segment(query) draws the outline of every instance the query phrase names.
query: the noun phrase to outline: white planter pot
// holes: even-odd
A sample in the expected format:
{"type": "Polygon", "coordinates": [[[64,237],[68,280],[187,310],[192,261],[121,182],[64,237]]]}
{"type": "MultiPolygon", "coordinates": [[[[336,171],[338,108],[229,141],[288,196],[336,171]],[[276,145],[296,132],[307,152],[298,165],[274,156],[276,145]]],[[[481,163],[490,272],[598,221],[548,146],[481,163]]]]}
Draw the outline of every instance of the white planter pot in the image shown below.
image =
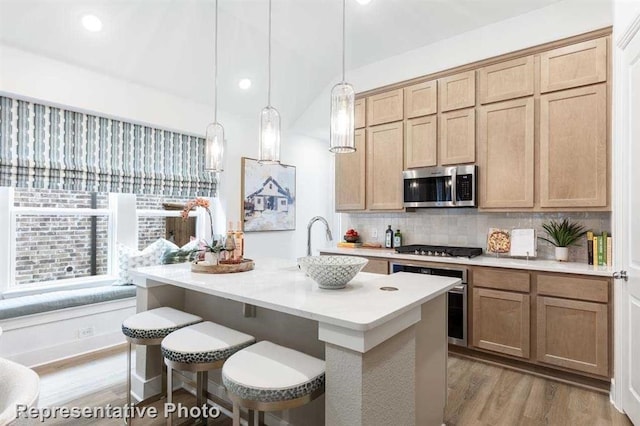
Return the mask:
{"type": "Polygon", "coordinates": [[[568,261],[569,250],[568,247],[556,247],[555,250],[555,257],[557,261],[568,261]]]}
{"type": "Polygon", "coordinates": [[[216,253],[210,252],[205,252],[205,256],[204,260],[211,265],[217,265],[218,263],[218,258],[216,253]]]}

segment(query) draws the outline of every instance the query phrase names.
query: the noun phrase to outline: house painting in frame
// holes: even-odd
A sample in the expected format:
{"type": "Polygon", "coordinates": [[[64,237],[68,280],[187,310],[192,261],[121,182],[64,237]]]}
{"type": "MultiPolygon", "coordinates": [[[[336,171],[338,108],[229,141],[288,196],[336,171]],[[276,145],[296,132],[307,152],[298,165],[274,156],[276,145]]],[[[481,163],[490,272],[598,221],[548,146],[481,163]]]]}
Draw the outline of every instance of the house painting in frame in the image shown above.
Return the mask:
{"type": "Polygon", "coordinates": [[[243,228],[244,232],[295,230],[295,167],[282,164],[261,164],[256,160],[248,158],[242,158],[242,198],[243,228]]]}

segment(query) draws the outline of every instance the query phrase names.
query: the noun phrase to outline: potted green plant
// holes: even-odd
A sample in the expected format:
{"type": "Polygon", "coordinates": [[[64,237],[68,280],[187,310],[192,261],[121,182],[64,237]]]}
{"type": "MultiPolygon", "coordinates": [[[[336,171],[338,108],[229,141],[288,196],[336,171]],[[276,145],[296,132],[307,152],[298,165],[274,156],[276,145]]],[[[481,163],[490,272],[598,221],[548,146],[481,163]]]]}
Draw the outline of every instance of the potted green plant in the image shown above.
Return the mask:
{"type": "Polygon", "coordinates": [[[555,246],[555,256],[558,261],[568,261],[568,247],[575,245],[578,245],[578,242],[587,232],[581,224],[571,222],[566,218],[559,222],[551,221],[542,225],[548,236],[548,238],[540,237],[539,238],[550,243],[555,246]]]}

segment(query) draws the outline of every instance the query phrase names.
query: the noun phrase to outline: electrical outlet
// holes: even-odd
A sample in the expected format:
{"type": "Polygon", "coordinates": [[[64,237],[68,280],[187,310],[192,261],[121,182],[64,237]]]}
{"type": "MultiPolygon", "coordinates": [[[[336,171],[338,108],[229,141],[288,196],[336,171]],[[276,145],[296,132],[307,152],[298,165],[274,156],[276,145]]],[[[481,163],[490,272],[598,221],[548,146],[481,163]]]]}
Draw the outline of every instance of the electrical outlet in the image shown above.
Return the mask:
{"type": "Polygon", "coordinates": [[[78,329],[78,338],[81,339],[91,337],[94,335],[95,331],[94,327],[85,327],[87,328],[82,328],[78,329]]]}
{"type": "Polygon", "coordinates": [[[373,239],[376,240],[377,240],[378,236],[378,230],[374,228],[372,231],[372,235],[371,233],[373,239]]]}

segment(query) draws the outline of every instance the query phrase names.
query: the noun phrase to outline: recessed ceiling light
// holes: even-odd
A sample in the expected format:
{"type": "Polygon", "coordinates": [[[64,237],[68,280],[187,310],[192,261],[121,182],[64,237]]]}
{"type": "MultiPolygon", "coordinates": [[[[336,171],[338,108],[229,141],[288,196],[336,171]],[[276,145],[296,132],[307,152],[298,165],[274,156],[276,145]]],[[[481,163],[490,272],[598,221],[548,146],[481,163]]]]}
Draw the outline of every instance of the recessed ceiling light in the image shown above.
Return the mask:
{"type": "Polygon", "coordinates": [[[371,2],[371,0],[356,0],[359,4],[364,5],[365,5],[371,2]]]}
{"type": "Polygon", "coordinates": [[[243,90],[248,90],[251,86],[252,83],[250,79],[246,78],[242,78],[244,79],[239,80],[238,86],[243,90]]]}
{"type": "Polygon", "coordinates": [[[101,30],[102,28],[102,22],[98,17],[94,15],[89,14],[82,17],[82,24],[86,30],[93,32],[97,32],[101,30]]]}

